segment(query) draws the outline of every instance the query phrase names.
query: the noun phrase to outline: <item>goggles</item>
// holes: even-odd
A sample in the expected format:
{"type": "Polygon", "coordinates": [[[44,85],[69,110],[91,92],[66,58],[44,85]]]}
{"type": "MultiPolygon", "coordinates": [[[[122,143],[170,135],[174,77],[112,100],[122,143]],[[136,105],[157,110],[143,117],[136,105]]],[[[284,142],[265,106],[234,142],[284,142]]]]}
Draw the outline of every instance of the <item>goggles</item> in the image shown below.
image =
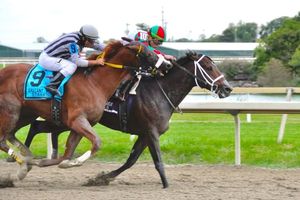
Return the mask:
{"type": "Polygon", "coordinates": [[[158,45],[162,45],[163,44],[163,40],[160,40],[156,38],[153,38],[152,40],[154,44],[158,45]]]}

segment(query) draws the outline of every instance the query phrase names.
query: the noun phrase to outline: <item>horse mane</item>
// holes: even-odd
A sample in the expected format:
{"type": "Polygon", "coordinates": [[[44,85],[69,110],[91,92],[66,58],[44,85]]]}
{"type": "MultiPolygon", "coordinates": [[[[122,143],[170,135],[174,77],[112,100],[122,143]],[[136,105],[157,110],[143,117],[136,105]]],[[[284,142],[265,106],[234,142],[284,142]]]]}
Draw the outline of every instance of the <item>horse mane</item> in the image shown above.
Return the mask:
{"type": "Polygon", "coordinates": [[[187,52],[186,53],[187,58],[188,57],[197,56],[197,53],[194,51],[189,51],[187,52]]]}
{"type": "Polygon", "coordinates": [[[119,50],[120,48],[124,46],[121,42],[117,40],[112,40],[114,41],[109,42],[107,46],[104,48],[103,52],[105,52],[105,56],[104,57],[105,59],[109,59],[115,55],[119,50]]]}
{"type": "Polygon", "coordinates": [[[185,54],[185,56],[183,56],[176,60],[178,61],[175,61],[179,64],[183,64],[189,61],[189,58],[194,57],[198,56],[196,55],[198,54],[194,51],[187,51],[185,54]]]}

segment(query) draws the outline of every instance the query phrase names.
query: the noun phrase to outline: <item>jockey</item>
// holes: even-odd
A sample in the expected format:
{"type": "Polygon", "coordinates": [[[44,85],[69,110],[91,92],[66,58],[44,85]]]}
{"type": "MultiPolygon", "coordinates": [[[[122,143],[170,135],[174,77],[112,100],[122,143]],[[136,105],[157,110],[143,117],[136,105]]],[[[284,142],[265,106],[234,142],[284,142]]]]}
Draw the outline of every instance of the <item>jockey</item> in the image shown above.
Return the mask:
{"type": "MultiPolygon", "coordinates": [[[[155,52],[158,56],[162,55],[164,59],[169,60],[176,60],[175,56],[165,54],[156,49],[159,46],[166,40],[166,34],[164,29],[160,26],[155,25],[150,28],[147,32],[142,30],[138,31],[135,35],[129,35],[129,38],[133,40],[138,41],[146,45],[150,50],[155,52]]],[[[115,93],[115,97],[123,101],[125,100],[125,95],[129,88],[130,89],[138,80],[134,76],[130,75],[125,78],[122,82],[118,88],[115,93]]]]}
{"type": "Polygon", "coordinates": [[[156,49],[158,47],[163,44],[163,43],[166,39],[166,35],[164,30],[163,27],[159,26],[154,26],[150,28],[148,32],[141,30],[136,33],[133,39],[136,41],[142,42],[144,44],[151,50],[155,52],[157,54],[163,55],[165,59],[170,60],[176,60],[176,58],[175,57],[171,55],[167,55],[163,53],[156,49]]]}
{"type": "Polygon", "coordinates": [[[97,50],[102,51],[104,48],[104,44],[99,43],[97,39],[99,38],[97,29],[91,25],[83,25],[79,31],[65,34],[62,35],[52,42],[44,49],[39,57],[39,62],[45,69],[59,72],[54,76],[49,84],[45,87],[53,96],[58,94],[59,96],[58,88],[62,81],[66,76],[70,76],[76,71],[77,67],[91,67],[104,65],[104,59],[90,60],[81,59],[79,54],[85,46],[97,50]]]}
{"type": "Polygon", "coordinates": [[[170,60],[176,60],[176,58],[175,57],[171,55],[167,55],[163,53],[156,49],[158,47],[163,44],[163,43],[166,39],[166,34],[164,28],[160,26],[154,26],[149,29],[148,34],[147,40],[148,41],[144,42],[148,47],[149,49],[153,51],[157,54],[159,54],[163,55],[165,59],[170,60]]]}

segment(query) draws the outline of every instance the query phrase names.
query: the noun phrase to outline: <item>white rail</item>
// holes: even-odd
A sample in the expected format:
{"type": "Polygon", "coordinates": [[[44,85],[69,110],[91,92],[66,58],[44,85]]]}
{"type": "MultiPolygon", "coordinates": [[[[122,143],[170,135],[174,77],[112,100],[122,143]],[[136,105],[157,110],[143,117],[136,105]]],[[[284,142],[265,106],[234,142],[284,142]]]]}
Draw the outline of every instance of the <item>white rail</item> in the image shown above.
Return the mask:
{"type": "Polygon", "coordinates": [[[1,57],[0,60],[0,64],[4,66],[2,67],[4,67],[9,64],[21,63],[36,64],[38,63],[38,59],[36,58],[26,58],[22,57],[18,58],[14,57],[15,58],[9,58],[1,57]]]}
{"type": "MultiPolygon", "coordinates": [[[[263,113],[268,114],[266,113],[289,114],[300,114],[300,102],[289,102],[285,101],[281,102],[209,102],[204,102],[191,103],[187,102],[182,102],[179,106],[184,112],[199,113],[229,113],[233,115],[235,123],[235,165],[241,165],[241,156],[240,133],[240,122],[239,113],[263,113]]],[[[281,123],[281,127],[280,130],[284,130],[285,121],[281,123]]],[[[283,138],[283,133],[279,133],[280,137],[283,138]]]]}

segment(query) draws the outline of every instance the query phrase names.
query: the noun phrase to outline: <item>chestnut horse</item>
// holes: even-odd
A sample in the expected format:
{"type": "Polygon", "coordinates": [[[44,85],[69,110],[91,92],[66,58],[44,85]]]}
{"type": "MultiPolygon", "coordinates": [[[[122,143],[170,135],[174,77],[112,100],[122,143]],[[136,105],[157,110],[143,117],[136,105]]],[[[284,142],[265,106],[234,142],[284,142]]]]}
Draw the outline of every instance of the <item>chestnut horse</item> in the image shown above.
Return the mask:
{"type": "MultiPolygon", "coordinates": [[[[187,55],[173,62],[173,68],[163,77],[157,79],[151,78],[142,78],[139,86],[136,92],[136,96],[129,96],[126,102],[127,106],[127,122],[125,126],[120,123],[120,115],[110,112],[105,111],[99,123],[110,128],[139,136],[135,143],[125,164],[118,169],[89,181],[89,184],[95,184],[108,183],[121,173],[132,166],[137,160],[145,148],[148,146],[156,168],[160,176],[164,188],[168,187],[168,183],[166,178],[160,150],[159,140],[159,136],[168,130],[170,117],[183,99],[191,90],[195,85],[209,90],[216,94],[220,98],[224,98],[230,95],[231,88],[212,60],[207,56],[197,54],[190,52],[187,55]]],[[[26,140],[25,144],[29,146],[33,138],[37,133],[44,132],[52,132],[53,143],[57,150],[57,137],[60,132],[67,130],[61,127],[58,127],[45,121],[35,121],[30,128],[29,134],[26,140]]],[[[71,132],[67,142],[67,148],[64,156],[57,160],[67,159],[71,158],[75,148],[81,139],[81,135],[76,135],[71,132]]],[[[65,167],[82,164],[76,159],[70,163],[63,161],[60,166],[65,167]]],[[[52,161],[58,159],[52,159],[42,164],[46,165],[50,165],[57,162],[52,161]]],[[[108,102],[118,103],[117,99],[111,98],[108,102]]]]}
{"type": "MultiPolygon", "coordinates": [[[[82,70],[78,70],[70,80],[65,89],[65,94],[62,99],[61,105],[62,109],[61,114],[62,125],[73,131],[73,134],[79,134],[79,137],[86,137],[92,144],[91,150],[86,152],[82,159],[86,160],[98,150],[101,145],[101,141],[98,135],[92,128],[101,118],[106,103],[118,86],[122,80],[129,72],[126,68],[138,69],[141,66],[155,66],[159,59],[157,55],[140,43],[134,41],[124,46],[120,41],[110,43],[104,50],[104,58],[106,62],[103,67],[96,67],[87,74],[82,70]]],[[[20,141],[15,137],[15,133],[21,128],[33,122],[36,118],[40,116],[50,122],[52,121],[51,112],[51,100],[24,100],[24,79],[32,66],[27,64],[14,64],[5,68],[0,71],[0,149],[7,153],[17,161],[20,166],[17,175],[13,180],[22,180],[30,169],[32,164],[32,155],[29,149],[20,141]],[[14,150],[8,146],[7,141],[20,150],[20,153],[14,150]]]]}

